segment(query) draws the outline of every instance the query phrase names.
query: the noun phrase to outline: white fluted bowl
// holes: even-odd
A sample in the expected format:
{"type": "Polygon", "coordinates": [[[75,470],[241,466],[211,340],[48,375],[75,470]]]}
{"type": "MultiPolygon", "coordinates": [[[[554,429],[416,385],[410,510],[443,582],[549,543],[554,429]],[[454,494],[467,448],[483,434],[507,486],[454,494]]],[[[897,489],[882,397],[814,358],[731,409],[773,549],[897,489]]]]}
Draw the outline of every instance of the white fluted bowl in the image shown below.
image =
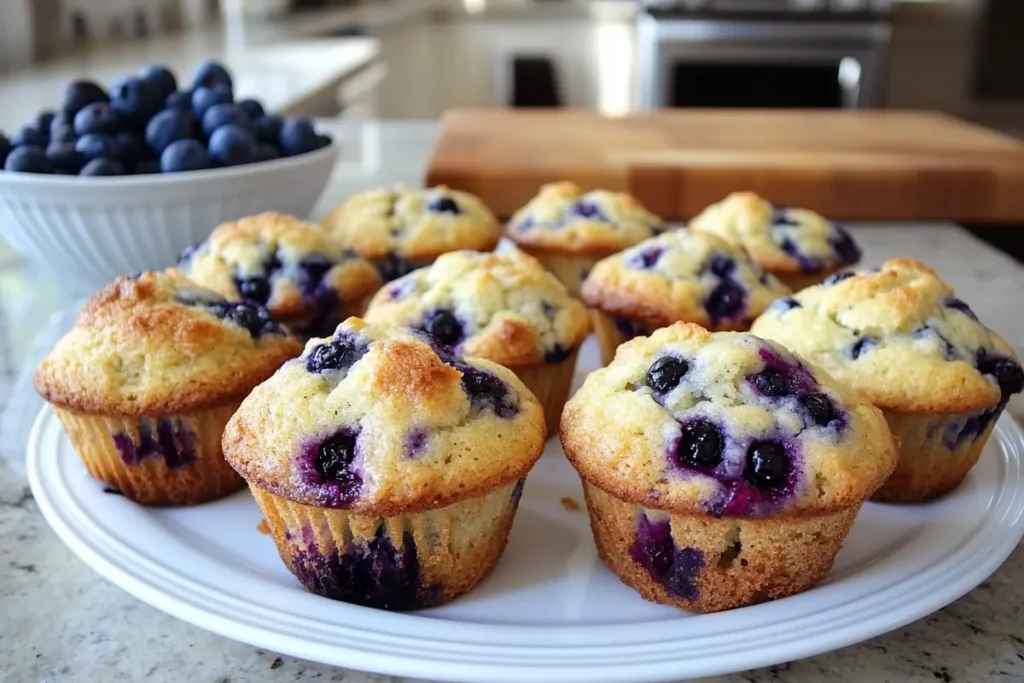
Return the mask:
{"type": "Polygon", "coordinates": [[[104,177],[84,177],[0,172],[0,234],[30,261],[55,272],[67,291],[91,293],[122,274],[173,265],[184,248],[205,239],[219,223],[270,209],[307,217],[326,185],[338,154],[338,146],[332,145],[308,154],[236,167],[169,174],[104,177]]]}

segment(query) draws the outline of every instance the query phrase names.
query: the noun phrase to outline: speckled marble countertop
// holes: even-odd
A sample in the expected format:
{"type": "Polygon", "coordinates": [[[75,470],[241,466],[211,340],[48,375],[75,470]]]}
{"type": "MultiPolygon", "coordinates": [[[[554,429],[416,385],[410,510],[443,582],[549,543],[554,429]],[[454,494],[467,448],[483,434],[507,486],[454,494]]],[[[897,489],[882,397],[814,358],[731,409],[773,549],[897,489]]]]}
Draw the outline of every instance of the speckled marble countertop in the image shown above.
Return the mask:
{"type": "MultiPolygon", "coordinates": [[[[57,538],[44,522],[21,475],[0,461],[0,681],[155,681],[159,683],[188,680],[216,683],[310,681],[314,680],[365,683],[411,680],[338,669],[291,658],[237,643],[177,620],[133,598],[86,567],[57,538]]],[[[1010,683],[1024,680],[1024,550],[1018,548],[990,580],[943,610],[892,633],[832,653],[748,673],[712,679],[717,683],[763,683],[880,682],[884,681],[1010,683]]],[[[915,256],[936,267],[980,316],[1007,337],[1024,356],[1024,320],[1016,306],[1024,286],[1024,270],[1011,259],[952,226],[889,226],[854,226],[869,266],[896,255],[915,256]]],[[[367,124],[352,133],[364,143],[361,156],[340,166],[318,211],[357,189],[392,182],[416,183],[432,141],[434,126],[428,123],[367,124]]],[[[32,364],[31,344],[23,336],[37,333],[60,299],[46,294],[34,306],[16,305],[25,292],[54,291],[49,275],[34,273],[0,256],[0,312],[7,314],[3,332],[18,364],[32,364]]],[[[12,407],[33,410],[27,394],[12,392],[12,407]]],[[[10,448],[14,438],[5,435],[8,459],[21,457],[10,448]]],[[[1024,414],[1019,400],[1010,409],[1019,420],[1024,414]]],[[[0,381],[0,393],[13,391],[0,381]]]]}

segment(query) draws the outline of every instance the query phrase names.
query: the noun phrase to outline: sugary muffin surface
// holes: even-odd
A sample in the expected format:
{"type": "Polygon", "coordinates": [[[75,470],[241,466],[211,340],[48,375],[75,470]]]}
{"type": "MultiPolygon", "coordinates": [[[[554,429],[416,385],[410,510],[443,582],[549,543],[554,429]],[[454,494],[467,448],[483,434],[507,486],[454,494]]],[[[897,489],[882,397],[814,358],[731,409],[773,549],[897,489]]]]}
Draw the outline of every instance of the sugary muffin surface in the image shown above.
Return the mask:
{"type": "Polygon", "coordinates": [[[927,266],[910,258],[889,260],[878,270],[836,273],[820,285],[803,290],[791,298],[780,300],[761,316],[751,329],[755,334],[778,341],[867,395],[875,405],[894,412],[959,413],[991,407],[1024,388],[1024,374],[1009,343],[983,325],[965,302],[927,266]]]}
{"type": "Polygon", "coordinates": [[[544,449],[545,429],[541,406],[509,369],[481,359],[464,359],[432,344],[427,336],[402,328],[379,328],[352,317],[339,326],[333,338],[311,339],[302,356],[288,363],[247,397],[225,431],[223,446],[227,460],[251,484],[299,503],[322,507],[351,509],[359,514],[386,516],[436,508],[469,498],[523,477],[544,449]]]}
{"type": "Polygon", "coordinates": [[[563,285],[533,258],[518,251],[501,254],[460,251],[443,255],[433,265],[418,270],[388,285],[375,296],[366,314],[367,322],[388,325],[404,325],[423,330],[442,343],[470,356],[478,356],[509,366],[561,361],[579,345],[589,332],[589,321],[585,306],[570,296],[563,285]]]}
{"type": "Polygon", "coordinates": [[[382,267],[382,275],[389,281],[411,269],[405,262],[430,261],[445,252],[463,249],[491,251],[500,239],[501,227],[489,208],[474,195],[440,186],[417,190],[399,188],[370,190],[355,195],[334,209],[323,223],[323,227],[343,245],[376,262],[388,260],[382,267]]]}
{"type": "Polygon", "coordinates": [[[772,272],[816,273],[835,270],[856,263],[860,258],[860,250],[845,229],[810,210],[777,206],[751,192],[738,192],[730,195],[720,202],[709,207],[688,224],[691,229],[713,233],[748,250],[756,261],[772,272]]]}
{"type": "Polygon", "coordinates": [[[543,186],[539,194],[515,214],[509,223],[508,232],[510,238],[523,246],[567,252],[613,252],[627,247],[658,234],[668,229],[662,220],[647,210],[642,204],[629,194],[602,190],[584,192],[572,182],[559,182],[543,186]]]}
{"type": "Polygon", "coordinates": [[[278,212],[268,212],[220,225],[205,242],[185,251],[178,266],[186,276],[232,300],[243,300],[266,305],[277,319],[307,318],[336,311],[343,302],[361,302],[380,286],[380,278],[374,266],[350,250],[344,249],[314,224],[278,212]]]}
{"type": "Polygon", "coordinates": [[[776,299],[789,294],[789,289],[751,260],[744,250],[714,235],[686,230],[675,230],[645,241],[621,253],[603,259],[592,270],[582,285],[583,300],[612,316],[644,323],[654,328],[682,320],[720,329],[744,329],[776,299]]]}
{"type": "Polygon", "coordinates": [[[679,512],[702,512],[728,517],[811,514],[840,509],[861,502],[883,483],[895,466],[897,453],[881,412],[823,372],[806,365],[779,346],[745,333],[709,333],[697,325],[678,323],[622,345],[612,364],[591,374],[566,407],[561,424],[562,442],[568,457],[586,480],[616,497],[651,508],[679,512]]]}
{"type": "Polygon", "coordinates": [[[223,297],[188,280],[175,271],[159,272],[148,271],[136,277],[121,277],[87,300],[73,328],[61,339],[35,372],[35,388],[50,403],[86,412],[123,417],[187,412],[241,397],[283,363],[301,352],[301,345],[261,307],[226,301],[223,297]]]}

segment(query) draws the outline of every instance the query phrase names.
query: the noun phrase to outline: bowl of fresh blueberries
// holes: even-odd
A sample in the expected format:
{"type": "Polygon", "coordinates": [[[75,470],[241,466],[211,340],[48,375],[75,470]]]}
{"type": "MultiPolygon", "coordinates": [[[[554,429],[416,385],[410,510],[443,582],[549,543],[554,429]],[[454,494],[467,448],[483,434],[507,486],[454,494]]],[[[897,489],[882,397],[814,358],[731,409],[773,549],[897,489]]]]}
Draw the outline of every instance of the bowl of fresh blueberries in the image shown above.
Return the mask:
{"type": "Polygon", "coordinates": [[[107,88],[85,79],[68,84],[58,108],[41,112],[34,121],[0,138],[0,234],[29,259],[57,271],[70,290],[91,291],[124,273],[168,266],[185,247],[203,240],[221,222],[271,209],[306,217],[327,184],[339,148],[306,117],[281,117],[265,111],[257,99],[235,100],[231,74],[220,64],[209,60],[199,65],[189,83],[181,83],[168,68],[154,64],[116,81],[107,88]]]}

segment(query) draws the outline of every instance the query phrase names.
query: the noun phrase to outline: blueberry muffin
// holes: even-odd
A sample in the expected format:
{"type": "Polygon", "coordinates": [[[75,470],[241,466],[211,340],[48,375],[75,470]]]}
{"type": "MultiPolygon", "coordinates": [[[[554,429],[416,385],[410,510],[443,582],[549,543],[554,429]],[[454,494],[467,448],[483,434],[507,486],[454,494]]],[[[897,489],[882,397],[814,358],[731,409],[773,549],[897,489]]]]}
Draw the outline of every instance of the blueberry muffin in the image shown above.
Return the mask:
{"type": "Polygon", "coordinates": [[[120,278],[87,300],[72,330],[64,336],[37,369],[34,377],[37,391],[51,404],[90,474],[137,502],[152,505],[187,505],[215,499],[238,490],[244,483],[222,458],[221,437],[225,424],[246,395],[287,360],[300,354],[302,346],[271,318],[266,309],[242,303],[232,303],[172,271],[120,278]]]}
{"type": "Polygon", "coordinates": [[[302,336],[330,334],[341,320],[361,313],[369,296],[379,288],[381,282],[376,270],[369,262],[337,244],[316,225],[285,214],[268,212],[219,225],[205,242],[186,250],[179,262],[179,267],[190,279],[217,292],[231,300],[265,305],[276,320],[287,325],[290,330],[302,336]]]}
{"type": "Polygon", "coordinates": [[[751,327],[755,334],[781,343],[868,397],[885,415],[892,432],[901,442],[899,463],[893,476],[875,495],[877,501],[915,502],[935,498],[955,488],[977,461],[1010,396],[1024,389],[1024,373],[1009,343],[980,323],[971,309],[928,267],[909,258],[886,261],[881,269],[857,273],[843,272],[774,305],[751,327]]]}
{"type": "Polygon", "coordinates": [[[385,281],[390,281],[433,262],[441,254],[462,249],[489,251],[494,249],[501,237],[501,227],[491,210],[476,196],[442,186],[412,191],[402,187],[372,190],[355,195],[334,209],[323,222],[323,227],[341,243],[374,263],[385,281]]]}
{"type": "Polygon", "coordinates": [[[631,195],[603,190],[595,190],[585,193],[572,182],[560,182],[543,186],[539,194],[513,216],[508,226],[508,237],[522,249],[537,258],[563,282],[573,296],[579,296],[581,283],[598,260],[663,232],[667,228],[661,219],[648,211],[631,195]]]}
{"type": "Polygon", "coordinates": [[[714,612],[783,597],[808,589],[826,575],[862,504],[888,477],[896,463],[896,449],[882,414],[858,394],[774,344],[743,332],[710,333],[695,324],[679,323],[623,344],[611,365],[592,373],[567,405],[560,426],[565,453],[582,478],[591,524],[600,558],[626,583],[647,599],[699,612],[714,612]]]}
{"type": "Polygon", "coordinates": [[[519,251],[501,254],[460,251],[441,256],[432,266],[414,271],[381,290],[373,299],[366,313],[367,322],[409,326],[426,332],[439,342],[469,356],[484,358],[510,368],[543,405],[547,427],[554,430],[569,393],[579,347],[588,334],[590,327],[586,307],[568,294],[564,286],[535,259],[519,251]]]}
{"type": "Polygon", "coordinates": [[[676,230],[645,241],[632,248],[598,262],[583,283],[582,296],[591,309],[604,363],[610,363],[619,345],[628,340],[678,321],[696,323],[713,331],[742,331],[776,299],[791,293],[780,281],[760,268],[743,249],[709,233],[676,230]]]}
{"type": "Polygon", "coordinates": [[[545,432],[541,406],[510,370],[482,359],[465,359],[408,328],[380,328],[350,317],[331,338],[311,339],[301,357],[288,363],[247,397],[225,430],[223,445],[227,461],[245,478],[262,511],[283,561],[308,590],[333,599],[391,610],[408,610],[439,604],[464,593],[490,572],[503,551],[527,473],[543,451],[545,432]]]}
{"type": "Polygon", "coordinates": [[[755,260],[766,270],[780,279],[795,291],[819,283],[826,277],[859,261],[861,253],[846,229],[809,210],[776,206],[752,192],[733,193],[720,202],[709,207],[689,223],[689,228],[713,233],[747,249],[755,260]]]}

